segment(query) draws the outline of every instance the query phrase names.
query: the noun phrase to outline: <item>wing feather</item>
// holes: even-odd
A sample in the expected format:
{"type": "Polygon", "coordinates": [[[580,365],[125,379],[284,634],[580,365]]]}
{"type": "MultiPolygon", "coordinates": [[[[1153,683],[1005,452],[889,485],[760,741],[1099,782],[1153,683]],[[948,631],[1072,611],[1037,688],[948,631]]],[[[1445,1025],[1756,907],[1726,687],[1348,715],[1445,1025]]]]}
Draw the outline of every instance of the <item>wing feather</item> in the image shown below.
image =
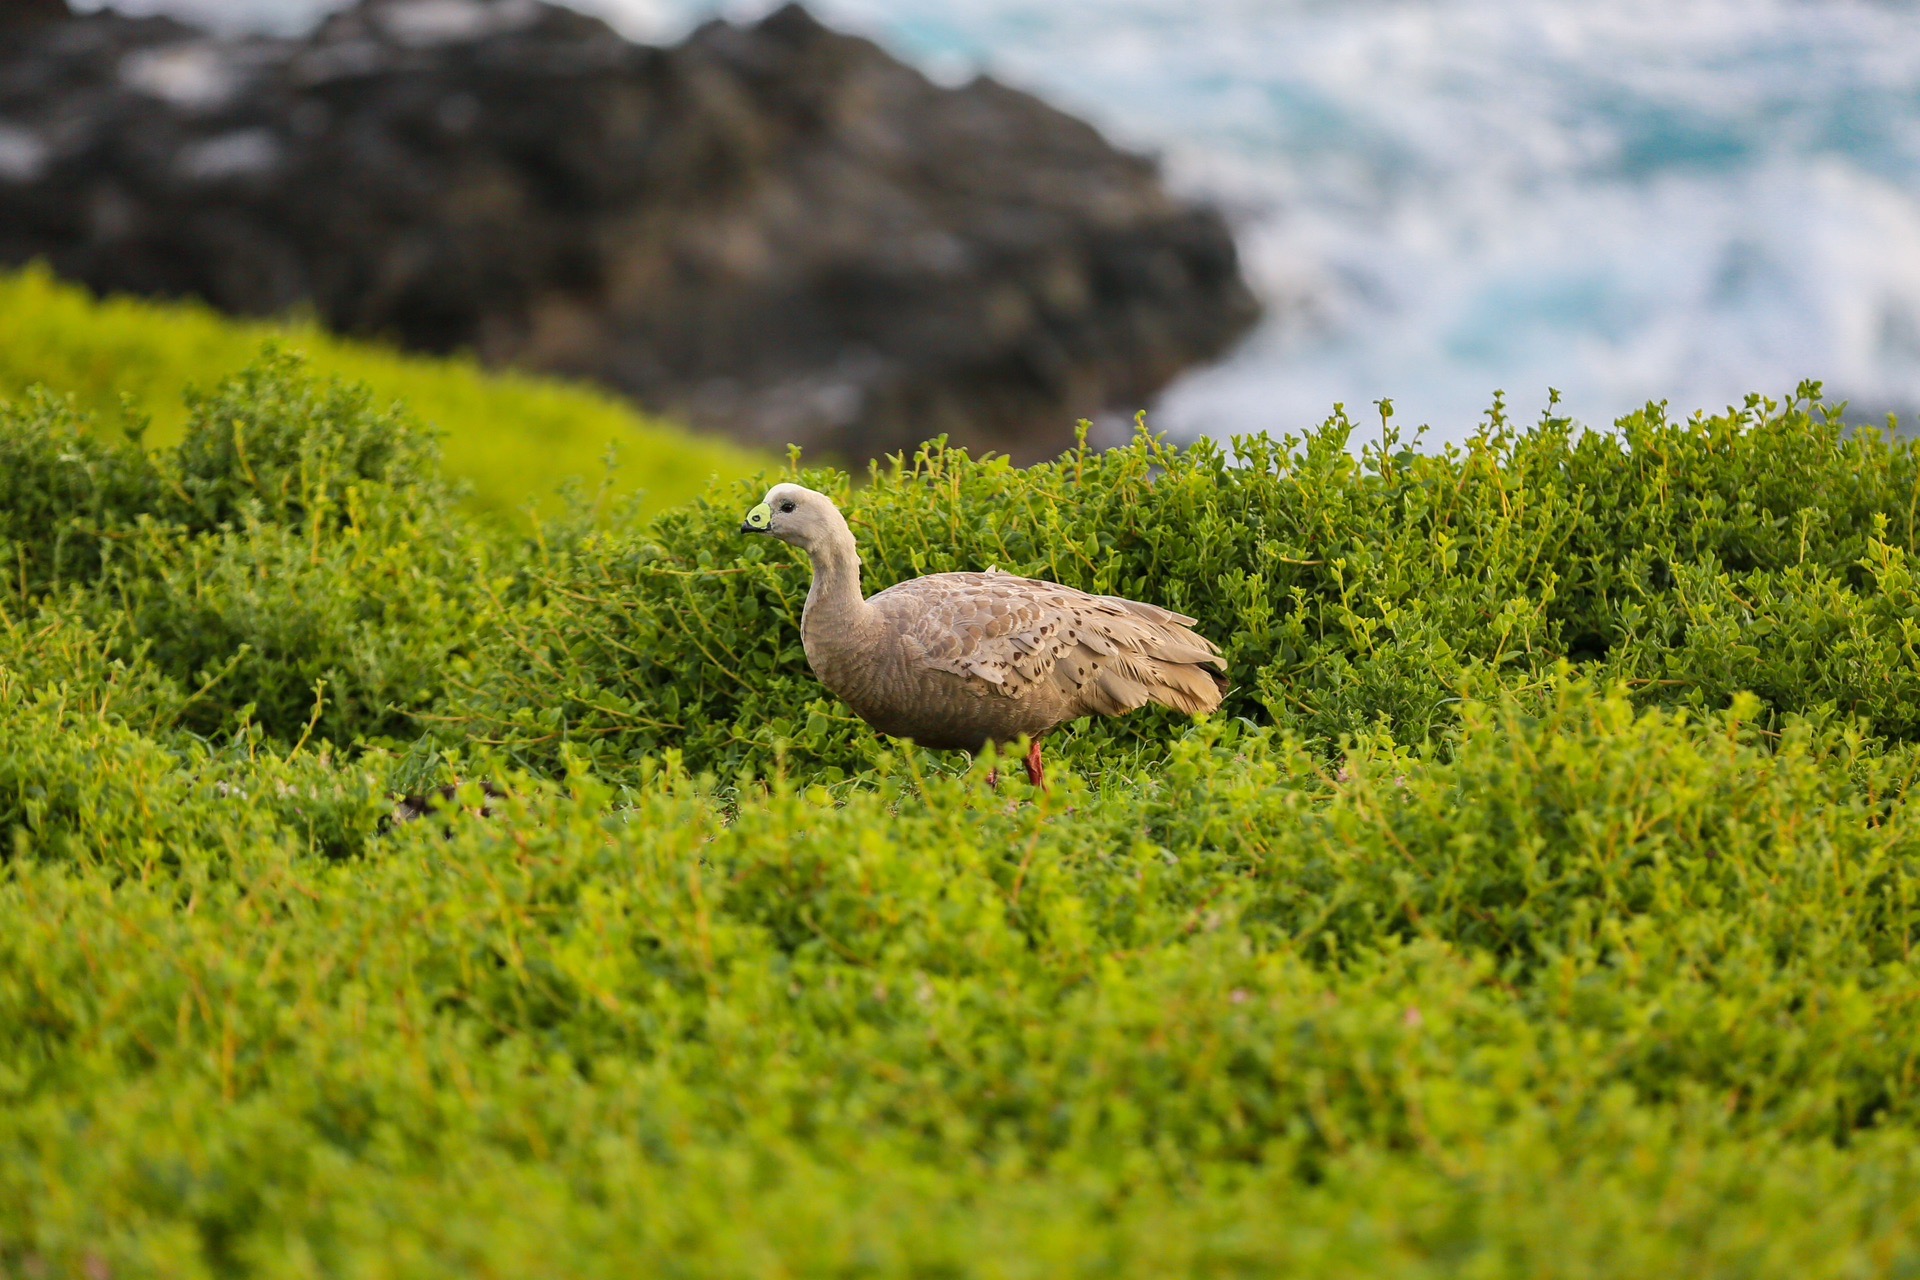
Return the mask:
{"type": "Polygon", "coordinates": [[[1067,698],[1079,714],[1119,715],[1152,701],[1192,714],[1218,707],[1224,682],[1207,667],[1225,671],[1225,661],[1213,643],[1190,629],[1196,620],[1158,606],[1117,597],[1094,595],[1052,583],[993,572],[939,574],[911,580],[876,595],[871,601],[901,633],[907,650],[926,668],[954,673],[1008,697],[1032,696],[1043,683],[1067,698]]]}

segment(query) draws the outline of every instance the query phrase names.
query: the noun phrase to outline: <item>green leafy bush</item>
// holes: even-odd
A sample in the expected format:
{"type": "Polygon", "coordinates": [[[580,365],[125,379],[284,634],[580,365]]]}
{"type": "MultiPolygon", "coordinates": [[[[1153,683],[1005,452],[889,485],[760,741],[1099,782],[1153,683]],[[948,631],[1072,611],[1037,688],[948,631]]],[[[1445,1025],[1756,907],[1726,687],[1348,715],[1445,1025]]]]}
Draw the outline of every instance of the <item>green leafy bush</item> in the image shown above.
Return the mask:
{"type": "Polygon", "coordinates": [[[296,842],[308,852],[336,857],[361,851],[387,808],[383,786],[368,771],[335,769],[329,760],[263,758],[257,750],[224,759],[203,750],[180,751],[104,716],[75,714],[56,694],[35,696],[11,681],[0,682],[0,821],[9,833],[13,857],[69,860],[102,869],[115,878],[128,874],[165,880],[182,867],[221,865],[272,841],[296,842]]]}
{"type": "Polygon", "coordinates": [[[160,475],[149,457],[132,445],[102,441],[84,430],[69,406],[42,392],[21,405],[0,404],[0,550],[4,551],[8,578],[23,593],[39,592],[62,580],[89,581],[100,574],[107,546],[106,530],[125,526],[141,513],[155,510],[167,502],[160,475]]]}
{"type": "Polygon", "coordinates": [[[0,399],[24,399],[35,384],[47,387],[102,423],[145,428],[152,444],[177,443],[190,420],[183,393],[212,386],[249,364],[268,341],[300,350],[321,374],[369,386],[383,404],[399,399],[447,439],[447,473],[466,486],[468,507],[491,518],[513,522],[530,503],[552,516],[564,510],[561,492],[570,483],[598,484],[610,449],[617,460],[610,497],[634,500],[646,511],[659,511],[698,493],[715,476],[736,477],[762,465],[750,453],[724,441],[696,437],[645,417],[609,394],[521,374],[483,372],[472,360],[416,357],[334,337],[308,322],[276,324],[235,321],[198,304],[96,298],[36,268],[0,275],[0,399]]]}
{"type": "Polygon", "coordinates": [[[985,769],[875,740],[806,673],[796,624],[808,574],[792,551],[736,532],[770,475],[733,483],[646,523],[542,522],[525,538],[466,514],[415,420],[276,355],[193,399],[177,446],[109,444],[47,396],[0,413],[0,1211],[0,1275],[361,1276],[522,1275],[1776,1277],[1920,1274],[1920,829],[1907,806],[1920,768],[1913,577],[1915,446],[1840,426],[1811,396],[1678,423],[1652,408],[1609,435],[1491,419],[1465,447],[1423,456],[1388,432],[1355,457],[1344,416],[1304,438],[1174,450],[1153,439],[1024,471],[936,446],[868,478],[796,471],[847,504],[873,589],[916,573],[991,565],[1181,607],[1227,647],[1235,682],[1225,713],[1193,724],[1154,713],[1061,733],[1051,792],[986,785],[985,769]],[[425,819],[394,823],[392,794],[467,779],[425,819]]]}
{"type": "Polygon", "coordinates": [[[368,518],[355,499],[379,495],[387,506],[424,507],[425,516],[444,518],[450,504],[437,445],[400,411],[379,409],[367,386],[303,379],[304,361],[273,351],[209,393],[195,392],[187,396],[189,418],[184,438],[173,454],[182,524],[205,530],[251,517],[291,528],[352,526],[368,518]]]}
{"type": "Polygon", "coordinates": [[[182,686],[146,659],[145,646],[127,643],[117,625],[96,626],[83,595],[20,608],[0,596],[0,679],[11,696],[24,696],[30,692],[54,694],[69,712],[101,718],[152,735],[176,727],[193,700],[182,686]]]}
{"type": "Polygon", "coordinates": [[[144,518],[125,537],[109,578],[112,607],[148,648],[148,660],[179,679],[210,688],[186,721],[203,732],[220,732],[243,706],[267,732],[288,740],[310,728],[329,741],[415,735],[414,714],[435,701],[448,653],[462,643],[486,562],[486,540],[455,514],[433,442],[406,420],[375,408],[367,391],[307,380],[297,362],[284,355],[255,366],[197,402],[182,445],[160,460],[174,501],[171,520],[144,518]]]}
{"type": "MultiPolygon", "coordinates": [[[[1848,434],[1808,386],[1796,400],[1676,423],[1655,407],[1624,421],[1617,433],[1583,433],[1559,416],[1520,432],[1496,410],[1466,445],[1423,456],[1389,432],[1355,457],[1344,414],[1304,437],[1169,449],[1153,438],[1024,470],[937,446],[879,469],[857,490],[832,473],[797,473],[846,503],[871,591],[922,573],[987,566],[1153,601],[1193,614],[1232,663],[1227,712],[1291,729],[1325,748],[1375,727],[1406,743],[1442,737],[1464,695],[1543,690],[1562,663],[1634,687],[1641,700],[1717,708],[1742,687],[1762,693],[1770,715],[1835,706],[1905,740],[1920,726],[1905,691],[1918,679],[1907,568],[1920,475],[1914,445],[1867,430],[1848,434]],[[1771,612],[1728,611],[1749,578],[1771,612]],[[1756,667],[1759,641],[1789,646],[1756,667]]],[[[535,767],[552,768],[564,745],[604,769],[625,769],[670,746],[699,768],[767,770],[782,755],[849,772],[872,764],[873,738],[812,681],[796,630],[809,576],[798,552],[737,537],[738,517],[765,483],[743,481],[637,530],[610,530],[546,548],[529,570],[526,604],[490,616],[483,644],[452,680],[451,724],[458,735],[500,745],[535,767]]],[[[1105,755],[1165,736],[1167,718],[1150,714],[1075,734],[1090,752],[1105,755]]]]}
{"type": "Polygon", "coordinates": [[[195,398],[184,441],[159,453],[98,441],[63,407],[42,396],[24,408],[0,406],[0,454],[11,508],[0,519],[0,547],[16,566],[17,587],[29,596],[62,589],[67,609],[91,619],[115,657],[195,691],[168,719],[172,726],[217,736],[252,721],[285,743],[311,733],[333,742],[417,735],[416,715],[435,703],[449,653],[464,641],[495,539],[456,511],[453,492],[438,472],[436,444],[406,417],[376,408],[366,389],[319,382],[292,355],[273,353],[213,391],[195,398]]]}
{"type": "Polygon", "coordinates": [[[1920,907],[1913,819],[1894,797],[1912,768],[1838,732],[1804,728],[1775,745],[1735,713],[1698,723],[1574,689],[1534,716],[1512,706],[1470,712],[1447,761],[1373,744],[1334,766],[1293,740],[1215,725],[1183,738],[1155,779],[1093,787],[1071,773],[1030,803],[1010,803],[980,781],[889,772],[842,796],[782,783],[728,800],[662,769],[625,794],[517,779],[503,815],[405,826],[347,863],[314,860],[269,831],[210,862],[190,852],[174,876],[117,877],[88,862],[16,860],[0,890],[0,1085],[0,1206],[12,1267],[222,1273],[866,1274],[1879,1275],[1916,1259],[1918,994],[1907,950],[1920,907]]]}

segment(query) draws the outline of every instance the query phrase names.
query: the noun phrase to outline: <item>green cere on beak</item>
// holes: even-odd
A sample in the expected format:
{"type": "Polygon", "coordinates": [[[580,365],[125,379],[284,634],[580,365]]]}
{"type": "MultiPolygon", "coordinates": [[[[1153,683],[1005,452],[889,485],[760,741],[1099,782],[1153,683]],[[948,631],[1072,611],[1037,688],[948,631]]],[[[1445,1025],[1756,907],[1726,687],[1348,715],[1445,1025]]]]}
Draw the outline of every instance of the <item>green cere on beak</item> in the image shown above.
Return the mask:
{"type": "Polygon", "coordinates": [[[765,533],[770,527],[773,512],[767,503],[763,502],[748,510],[741,527],[741,532],[745,533],[750,532],[765,533]]]}

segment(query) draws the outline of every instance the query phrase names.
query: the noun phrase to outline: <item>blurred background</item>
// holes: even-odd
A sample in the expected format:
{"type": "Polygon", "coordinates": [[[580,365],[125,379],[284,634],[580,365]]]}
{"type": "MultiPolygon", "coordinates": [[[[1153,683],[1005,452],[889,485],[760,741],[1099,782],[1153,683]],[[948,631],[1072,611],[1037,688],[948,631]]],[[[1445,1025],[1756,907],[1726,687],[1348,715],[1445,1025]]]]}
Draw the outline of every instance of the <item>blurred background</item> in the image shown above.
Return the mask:
{"type": "MultiPolygon", "coordinates": [[[[1263,317],[1218,360],[1180,372],[1151,404],[1156,425],[1186,434],[1298,429],[1344,401],[1353,410],[1392,396],[1403,423],[1428,423],[1441,441],[1465,435],[1499,388],[1522,415],[1539,411],[1551,385],[1578,419],[1601,424],[1651,398],[1690,412],[1819,377],[1864,420],[1920,407],[1920,10],[1887,0],[1146,0],[813,0],[808,8],[829,26],[866,35],[947,86],[983,71],[1095,123],[1115,143],[1159,156],[1170,187],[1224,211],[1263,317]]],[[[117,0],[126,12],[165,12],[229,30],[300,34],[338,6],[329,0],[117,0]]],[[[712,16],[751,22],[769,6],[692,0],[575,0],[635,40],[672,43],[712,16]]]]}

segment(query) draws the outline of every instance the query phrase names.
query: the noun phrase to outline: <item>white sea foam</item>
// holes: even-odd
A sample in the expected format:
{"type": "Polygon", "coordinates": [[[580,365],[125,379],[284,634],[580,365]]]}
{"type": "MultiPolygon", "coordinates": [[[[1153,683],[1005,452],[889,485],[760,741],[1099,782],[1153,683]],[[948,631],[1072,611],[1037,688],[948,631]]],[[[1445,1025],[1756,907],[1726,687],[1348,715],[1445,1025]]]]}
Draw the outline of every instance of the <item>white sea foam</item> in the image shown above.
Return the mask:
{"type": "MultiPolygon", "coordinates": [[[[1432,422],[1437,439],[1461,437],[1498,387],[1529,412],[1556,386],[1578,417],[1600,423],[1650,398],[1684,409],[1718,406],[1753,390],[1780,394],[1808,376],[1872,409],[1920,407],[1920,11],[1885,0],[1049,0],[814,0],[826,20],[870,33],[949,81],[983,68],[1094,118],[1119,140],[1161,153],[1175,182],[1223,201],[1237,219],[1250,272],[1272,305],[1273,319],[1227,362],[1181,381],[1156,409],[1158,423],[1186,433],[1299,428],[1330,407],[1394,397],[1403,421],[1432,422]]],[[[642,38],[669,38],[714,11],[745,18],[769,7],[761,0],[575,0],[642,38]]],[[[123,0],[245,21],[307,22],[326,0],[123,0]]]]}

